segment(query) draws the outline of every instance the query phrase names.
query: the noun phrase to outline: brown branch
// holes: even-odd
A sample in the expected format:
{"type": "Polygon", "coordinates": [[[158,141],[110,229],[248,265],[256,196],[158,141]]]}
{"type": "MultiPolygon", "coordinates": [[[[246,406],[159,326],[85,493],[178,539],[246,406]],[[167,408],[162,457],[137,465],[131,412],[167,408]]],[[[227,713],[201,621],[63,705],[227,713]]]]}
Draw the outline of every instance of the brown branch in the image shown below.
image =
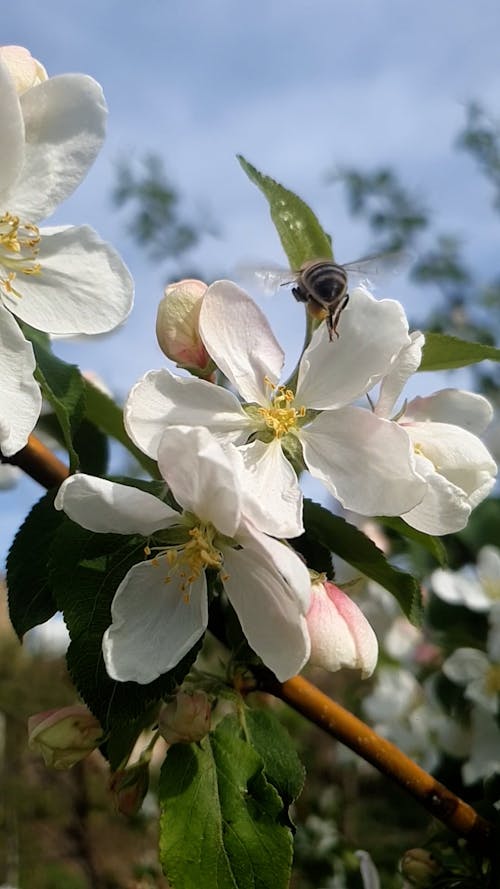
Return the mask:
{"type": "MultiPolygon", "coordinates": [[[[268,670],[263,670],[259,680],[259,688],[281,699],[329,734],[343,743],[399,785],[452,831],[468,840],[471,846],[481,853],[491,852],[494,827],[471,807],[416,764],[393,744],[382,737],[359,719],[332,700],[304,678],[297,676],[281,685],[268,670]]],[[[20,452],[6,461],[18,466],[42,485],[48,488],[58,485],[69,475],[67,467],[60,461],[35,436],[30,436],[27,446],[20,452]]]]}
{"type": "Polygon", "coordinates": [[[281,699],[329,734],[343,743],[399,785],[453,832],[466,838],[472,847],[483,854],[491,851],[494,829],[492,824],[480,816],[474,809],[417,765],[396,746],[381,736],[355,716],[338,704],[301,676],[297,676],[282,684],[264,670],[259,679],[259,688],[281,699]]]}

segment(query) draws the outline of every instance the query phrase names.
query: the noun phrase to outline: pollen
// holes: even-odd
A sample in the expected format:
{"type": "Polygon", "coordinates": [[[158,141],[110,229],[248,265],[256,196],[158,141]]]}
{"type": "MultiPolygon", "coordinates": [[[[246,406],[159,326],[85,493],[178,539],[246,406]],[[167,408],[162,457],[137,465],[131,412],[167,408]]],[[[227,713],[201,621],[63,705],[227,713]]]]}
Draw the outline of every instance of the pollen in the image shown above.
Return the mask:
{"type": "Polygon", "coordinates": [[[42,270],[41,265],[37,260],[40,246],[40,235],[38,227],[34,224],[21,222],[20,218],[6,211],[0,218],[0,286],[8,296],[23,297],[17,288],[17,279],[19,275],[34,276],[40,275],[42,270]]]}
{"type": "MultiPolygon", "coordinates": [[[[180,588],[183,595],[183,601],[188,605],[190,596],[190,587],[206,568],[212,568],[218,571],[223,563],[223,557],[215,542],[216,530],[211,523],[197,525],[190,529],[188,542],[178,547],[154,547],[158,554],[154,556],[150,563],[160,568],[159,555],[164,556],[168,566],[167,572],[163,580],[165,584],[171,583],[175,575],[180,581],[180,588]]],[[[152,554],[151,548],[147,547],[149,551],[146,555],[152,554]]]]}
{"type": "Polygon", "coordinates": [[[491,695],[498,694],[500,691],[500,664],[491,664],[486,672],[485,681],[485,686],[487,693],[491,695]]]}
{"type": "Polygon", "coordinates": [[[280,438],[287,434],[289,431],[297,426],[297,421],[305,416],[306,412],[305,405],[298,408],[293,406],[295,395],[293,391],[283,386],[275,388],[271,381],[265,377],[265,384],[272,389],[275,394],[271,398],[271,406],[266,408],[262,407],[258,409],[266,425],[274,434],[276,438],[280,438]]]}

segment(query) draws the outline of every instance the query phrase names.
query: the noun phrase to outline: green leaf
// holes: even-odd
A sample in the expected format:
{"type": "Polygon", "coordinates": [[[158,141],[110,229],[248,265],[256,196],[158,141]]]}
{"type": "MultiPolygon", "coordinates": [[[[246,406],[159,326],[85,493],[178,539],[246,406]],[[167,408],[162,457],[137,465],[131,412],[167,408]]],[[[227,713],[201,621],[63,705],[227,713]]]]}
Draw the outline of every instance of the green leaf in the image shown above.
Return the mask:
{"type": "Polygon", "coordinates": [[[238,161],[249,178],[263,193],[268,201],[272,218],[291,268],[297,271],[305,261],[315,259],[333,259],[331,239],[324,231],[314,213],[303,200],[268,176],[261,173],[240,155],[237,155],[238,161]]]}
{"type": "Polygon", "coordinates": [[[264,776],[262,759],[241,736],[237,720],[231,716],[226,718],[200,744],[174,745],[169,749],[162,769],[160,781],[160,856],[164,870],[173,889],[287,889],[292,859],[292,833],[282,824],[283,806],[277,792],[264,776]]]}
{"type": "Polygon", "coordinates": [[[417,543],[430,553],[441,566],[445,566],[448,562],[448,558],[446,549],[441,539],[417,530],[409,525],[398,517],[380,517],[378,520],[381,525],[393,530],[400,536],[417,543]]]}
{"type": "Polygon", "coordinates": [[[79,467],[80,471],[97,476],[104,476],[107,470],[109,455],[109,442],[107,436],[90,421],[84,418],[75,433],[73,441],[75,449],[79,456],[79,467]]]}
{"type": "Polygon", "coordinates": [[[247,737],[253,748],[260,756],[264,764],[264,772],[267,779],[276,789],[286,805],[290,805],[301,793],[305,778],[305,771],[289,734],[275,715],[271,711],[259,709],[247,709],[245,711],[245,726],[247,737]]]}
{"type": "Polygon", "coordinates": [[[86,402],[85,417],[106,434],[112,437],[123,445],[135,458],[141,467],[147,471],[152,478],[161,478],[156,462],[147,456],[134,445],[125,430],[122,410],[110,397],[88,381],[84,379],[86,402]]]}
{"type": "Polygon", "coordinates": [[[500,350],[492,346],[479,343],[462,340],[456,337],[437,333],[426,333],[422,360],[418,371],[436,371],[464,367],[485,360],[500,361],[500,350]]]}
{"type": "Polygon", "coordinates": [[[195,658],[201,643],[186,655],[174,669],[151,683],[143,685],[133,682],[118,682],[109,678],[104,665],[101,648],[102,636],[111,622],[111,603],[119,584],[130,568],[144,558],[144,539],[138,537],[132,538],[111,534],[95,534],[65,519],[55,538],[51,553],[51,574],[57,606],[62,610],[71,638],[67,656],[68,668],[79,693],[107,731],[138,718],[165,695],[170,693],[184,678],[195,658]]]}
{"type": "Polygon", "coordinates": [[[55,492],[50,490],[36,503],[19,529],[7,557],[7,581],[10,618],[16,632],[20,638],[31,628],[47,621],[58,609],[53,596],[47,563],[48,553],[51,542],[64,517],[61,513],[55,510],[53,504],[55,492]]]}
{"type": "Polygon", "coordinates": [[[415,623],[420,623],[420,588],[416,580],[409,574],[391,565],[374,543],[357,528],[318,504],[305,498],[304,503],[303,523],[308,532],[315,535],[321,544],[328,548],[369,578],[375,581],[392,593],[399,603],[404,613],[415,623]]]}
{"type": "Polygon", "coordinates": [[[59,422],[63,436],[65,446],[68,451],[71,471],[75,471],[79,466],[78,456],[73,444],[73,436],[83,417],[85,404],[84,382],[79,370],[75,365],[68,364],[55,356],[52,352],[34,339],[32,343],[37,363],[35,377],[41,386],[42,394],[52,406],[59,422]]]}

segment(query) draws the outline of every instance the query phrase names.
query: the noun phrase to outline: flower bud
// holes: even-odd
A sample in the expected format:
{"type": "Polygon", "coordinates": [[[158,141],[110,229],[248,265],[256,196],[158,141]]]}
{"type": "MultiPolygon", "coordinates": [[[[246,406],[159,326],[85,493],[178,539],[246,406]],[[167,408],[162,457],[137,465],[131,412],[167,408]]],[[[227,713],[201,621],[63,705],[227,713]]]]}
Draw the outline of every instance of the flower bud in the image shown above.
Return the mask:
{"type": "Polygon", "coordinates": [[[190,694],[181,691],[161,709],[159,720],[159,732],[169,744],[180,743],[189,743],[201,740],[210,731],[211,711],[210,703],[205,692],[199,691],[190,694]]]}
{"type": "Polygon", "coordinates": [[[28,721],[29,748],[42,754],[46,765],[62,770],[70,768],[99,746],[103,731],[98,721],[85,706],[75,705],[63,708],[48,710],[30,717],[28,721]]]}
{"type": "Polygon", "coordinates": [[[30,51],[23,47],[14,45],[0,46],[0,59],[8,69],[15,86],[18,95],[21,95],[30,88],[39,84],[48,79],[47,72],[41,63],[32,57],[30,51]]]}
{"type": "Polygon", "coordinates": [[[407,851],[401,860],[400,865],[401,872],[406,879],[408,879],[412,886],[423,887],[432,886],[433,880],[442,870],[441,866],[429,851],[421,848],[415,848],[407,851]]]}
{"type": "Polygon", "coordinates": [[[215,366],[206,349],[199,332],[199,318],[202,300],[208,285],[196,279],[185,279],[165,287],[164,296],[159,305],[157,314],[156,331],[158,342],[164,354],[179,366],[186,369],[199,376],[207,378],[214,372],[215,366]]]}
{"type": "Polygon", "coordinates": [[[378,643],[373,629],[357,605],[341,590],[334,583],[327,581],[316,581],[311,588],[311,603],[306,617],[311,643],[310,663],[334,672],[344,667],[360,669],[364,678],[371,675],[376,665],[378,654],[378,643]]]}
{"type": "Polygon", "coordinates": [[[117,771],[111,777],[109,786],[114,798],[117,811],[129,817],[135,815],[140,809],[147,792],[149,783],[149,770],[147,762],[140,762],[130,767],[117,771]]]}

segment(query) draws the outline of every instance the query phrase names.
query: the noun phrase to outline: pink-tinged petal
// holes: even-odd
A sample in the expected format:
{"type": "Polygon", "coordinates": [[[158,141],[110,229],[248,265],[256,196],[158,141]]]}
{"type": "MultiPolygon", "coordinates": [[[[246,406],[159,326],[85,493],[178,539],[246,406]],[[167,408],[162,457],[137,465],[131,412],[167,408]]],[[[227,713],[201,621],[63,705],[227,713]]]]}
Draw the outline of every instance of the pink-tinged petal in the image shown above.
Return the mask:
{"type": "Polygon", "coordinates": [[[402,306],[397,302],[390,300],[376,301],[364,287],[355,289],[347,306],[341,314],[338,329],[339,336],[330,342],[326,325],[321,325],[315,332],[300,362],[296,401],[309,408],[320,409],[331,409],[348,404],[371,389],[389,369],[394,358],[409,341],[407,320],[402,306]]]}
{"type": "Polygon", "coordinates": [[[404,413],[403,422],[415,422],[436,421],[461,427],[478,436],[487,428],[493,417],[493,409],[489,401],[481,395],[466,391],[450,388],[437,391],[428,397],[417,397],[409,402],[404,413]]]}
{"type": "Polygon", "coordinates": [[[300,430],[300,437],[303,445],[305,463],[313,476],[320,479],[345,508],[366,515],[400,515],[420,501],[425,493],[425,483],[415,471],[413,454],[410,441],[404,430],[395,423],[377,417],[369,411],[354,407],[346,407],[335,411],[321,413],[310,425],[300,430]]]}
{"type": "Polygon", "coordinates": [[[133,301],[133,281],[120,256],[88,226],[41,229],[40,251],[37,258],[41,266],[41,273],[37,275],[17,275],[14,285],[21,297],[3,293],[4,301],[15,315],[32,326],[45,332],[62,335],[104,333],[114,328],[128,317],[133,301]]]}
{"type": "Polygon", "coordinates": [[[42,398],[39,386],[33,376],[36,364],[32,346],[23,336],[19,327],[12,315],[0,304],[0,377],[2,381],[0,388],[0,450],[5,457],[11,457],[25,446],[40,414],[42,398]]]}
{"type": "Polygon", "coordinates": [[[180,522],[180,514],[152,495],[136,488],[88,475],[78,473],[65,480],[60,487],[54,503],[56,509],[63,510],[72,520],[86,529],[100,533],[139,534],[147,537],[155,532],[180,522]]]}
{"type": "Polygon", "coordinates": [[[370,676],[375,668],[378,656],[378,643],[375,633],[364,615],[353,601],[332,582],[314,583],[312,589],[311,605],[307,615],[308,628],[311,639],[311,652],[310,663],[322,667],[333,672],[345,667],[361,670],[363,678],[370,676]]]}
{"type": "Polygon", "coordinates": [[[199,316],[203,297],[208,287],[205,283],[196,279],[185,279],[165,287],[164,295],[158,306],[156,324],[156,332],[158,343],[163,353],[180,367],[186,368],[207,379],[215,369],[214,365],[201,339],[199,331],[199,316]]]}
{"type": "Polygon", "coordinates": [[[79,705],[75,705],[62,708],[54,709],[31,716],[28,720],[28,728],[29,738],[28,745],[30,749],[41,753],[47,766],[62,770],[70,768],[87,756],[101,743],[104,734],[101,725],[85,706],[79,705]]]}
{"type": "Polygon", "coordinates": [[[101,86],[89,76],[78,74],[66,74],[51,78],[27,91],[20,99],[26,132],[26,143],[23,169],[16,185],[10,190],[8,198],[8,210],[31,222],[44,219],[51,215],[55,208],[73,192],[85,176],[96,157],[104,140],[107,111],[101,86]]]}
{"type": "Polygon", "coordinates": [[[310,646],[306,623],[301,606],[293,591],[273,567],[273,563],[264,556],[259,557],[258,552],[245,548],[225,550],[224,568],[226,575],[223,586],[237,614],[243,631],[251,647],[274,673],[280,681],[285,681],[300,671],[309,658],[310,646]]]}
{"type": "Polygon", "coordinates": [[[3,211],[7,208],[3,199],[4,193],[8,191],[16,181],[20,174],[23,165],[25,148],[24,141],[25,134],[23,117],[16,89],[5,64],[0,61],[0,117],[2,124],[0,131],[0,154],[1,158],[0,171],[0,198],[2,202],[3,211]]]}
{"type": "Polygon", "coordinates": [[[269,402],[269,389],[265,382],[267,378],[274,385],[278,382],[284,362],[284,354],[273,334],[266,318],[258,307],[243,290],[230,281],[222,280],[211,285],[204,295],[199,320],[201,336],[209,353],[217,365],[238,390],[244,400],[264,405],[269,402]]]}
{"type": "Polygon", "coordinates": [[[245,515],[264,533],[277,537],[289,538],[298,536],[303,533],[302,514],[302,504],[303,500],[296,473],[284,454],[279,439],[273,439],[269,444],[258,440],[238,449],[243,458],[246,471],[241,481],[252,497],[251,506],[245,509],[245,515]]]}
{"type": "Polygon", "coordinates": [[[437,536],[449,533],[454,533],[462,529],[466,526],[471,510],[471,506],[465,492],[436,471],[433,463],[420,454],[415,454],[417,472],[426,480],[427,485],[424,496],[419,504],[411,510],[403,514],[402,518],[410,525],[420,531],[437,536]]]}
{"type": "Polygon", "coordinates": [[[388,372],[384,377],[381,384],[379,396],[375,408],[375,412],[379,417],[390,418],[393,409],[408,379],[417,371],[420,364],[425,338],[421,332],[417,331],[410,334],[410,343],[404,346],[396,357],[388,372]]]}
{"type": "Polygon", "coordinates": [[[141,684],[149,683],[177,665],[204,633],[208,620],[208,607],[205,575],[204,571],[187,590],[179,577],[172,573],[172,569],[165,556],[133,566],[119,586],[112,603],[112,623],[103,636],[103,653],[107,671],[111,678],[121,681],[134,681],[141,684]]]}
{"type": "Polygon", "coordinates": [[[176,500],[184,509],[193,513],[200,519],[211,523],[223,535],[233,536],[240,522],[241,510],[241,496],[234,467],[215,438],[204,427],[171,426],[167,429],[161,439],[158,451],[158,464],[163,477],[167,482],[176,500]]]}
{"type": "Polygon", "coordinates": [[[444,423],[430,422],[423,422],[408,425],[402,424],[412,441],[416,452],[421,454],[431,461],[435,470],[467,495],[469,505],[473,508],[487,496],[494,484],[497,471],[497,465],[482,442],[475,435],[460,427],[444,423]]]}
{"type": "Polygon", "coordinates": [[[14,83],[17,94],[20,95],[30,88],[46,80],[48,76],[44,66],[36,59],[32,57],[28,49],[24,47],[16,45],[0,46],[0,60],[5,64],[14,83]]]}
{"type": "Polygon", "coordinates": [[[132,389],[127,399],[124,410],[124,422],[128,433],[136,445],[152,458],[156,459],[160,440],[167,426],[176,425],[205,426],[217,439],[230,441],[239,444],[245,442],[256,426],[242,409],[236,396],[227,390],[203,380],[175,375],[166,369],[148,372],[132,389]]]}

